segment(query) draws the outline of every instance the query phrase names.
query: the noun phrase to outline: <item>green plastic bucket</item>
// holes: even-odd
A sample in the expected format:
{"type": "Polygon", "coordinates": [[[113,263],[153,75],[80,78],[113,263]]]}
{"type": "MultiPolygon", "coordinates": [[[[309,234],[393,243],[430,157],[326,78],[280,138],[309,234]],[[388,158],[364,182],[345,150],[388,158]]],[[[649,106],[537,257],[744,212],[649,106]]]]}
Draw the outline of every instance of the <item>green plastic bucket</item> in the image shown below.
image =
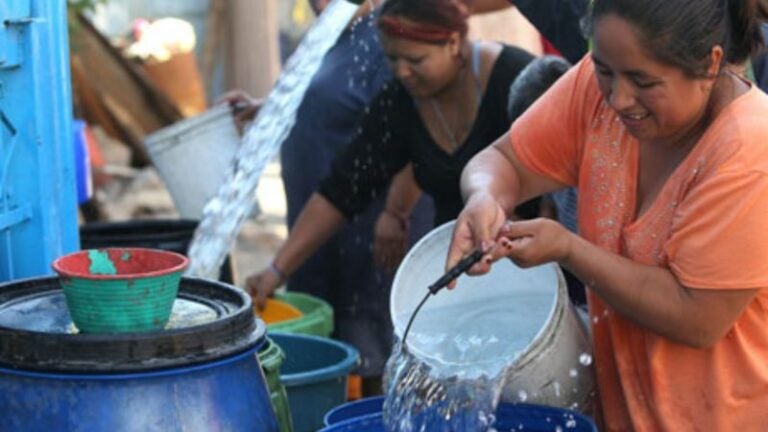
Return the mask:
{"type": "Polygon", "coordinates": [[[285,355],[281,348],[268,337],[266,342],[258,354],[258,358],[264,372],[272,403],[279,425],[281,432],[292,432],[293,430],[291,414],[286,392],[286,390],[280,379],[280,369],[285,359],[285,355]]]}
{"type": "Polygon", "coordinates": [[[281,332],[329,337],[333,331],[333,310],[329,303],[321,299],[314,296],[302,293],[292,292],[276,294],[275,298],[294,306],[302,312],[303,316],[293,319],[282,321],[268,325],[268,332],[278,331],[281,332]]]}
{"type": "Polygon", "coordinates": [[[52,266],[60,276],[60,280],[71,317],[78,330],[84,333],[115,333],[153,331],[164,328],[169,318],[173,303],[176,298],[182,273],[189,261],[183,255],[162,250],[138,248],[107,248],[79,251],[56,259],[52,266]]]}

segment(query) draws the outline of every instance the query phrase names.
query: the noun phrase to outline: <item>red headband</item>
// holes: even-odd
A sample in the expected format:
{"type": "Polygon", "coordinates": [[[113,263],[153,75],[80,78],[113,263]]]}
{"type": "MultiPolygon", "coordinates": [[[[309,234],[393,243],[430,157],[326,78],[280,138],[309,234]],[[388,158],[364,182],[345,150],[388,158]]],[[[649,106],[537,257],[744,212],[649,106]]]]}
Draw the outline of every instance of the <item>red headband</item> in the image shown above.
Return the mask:
{"type": "Polygon", "coordinates": [[[401,20],[400,18],[393,16],[381,16],[378,21],[379,28],[387,35],[411,40],[419,42],[432,43],[443,43],[448,41],[453,31],[444,27],[425,23],[415,23],[401,20]]]}

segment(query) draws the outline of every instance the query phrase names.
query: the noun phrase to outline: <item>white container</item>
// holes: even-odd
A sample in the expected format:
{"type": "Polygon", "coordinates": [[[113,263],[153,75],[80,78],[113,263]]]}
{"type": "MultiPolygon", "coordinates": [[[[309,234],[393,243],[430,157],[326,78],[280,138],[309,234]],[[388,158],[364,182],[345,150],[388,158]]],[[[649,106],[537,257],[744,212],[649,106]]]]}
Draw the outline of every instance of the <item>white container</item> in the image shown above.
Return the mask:
{"type": "Polygon", "coordinates": [[[185,219],[200,220],[204,206],[208,200],[214,196],[232,168],[232,161],[238,149],[240,139],[229,105],[218,105],[200,115],[186,119],[148,135],[145,140],[145,145],[167,188],[181,217],[185,219]]]}
{"type": "MultiPolygon", "coordinates": [[[[482,276],[460,276],[454,290],[445,289],[428,299],[414,321],[406,342],[410,351],[421,359],[439,358],[443,362],[453,362],[443,353],[427,352],[412,335],[419,332],[419,327],[432,328],[436,326],[448,334],[460,335],[465,329],[459,328],[460,322],[467,320],[456,314],[437,318],[428,311],[448,307],[469,318],[477,316],[478,302],[491,302],[507,310],[522,310],[532,322],[523,329],[504,329],[501,343],[516,343],[522,336],[528,342],[526,348],[516,354],[500,360],[507,365],[501,400],[507,402],[526,402],[584,411],[590,409],[595,387],[591,359],[591,344],[589,336],[573,305],[569,301],[565,281],[558,266],[551,263],[528,269],[519,268],[509,260],[504,259],[494,264],[490,273],[482,276]],[[442,321],[426,323],[418,317],[425,313],[442,321]],[[519,307],[526,301],[536,302],[537,307],[519,307]]],[[[427,292],[427,287],[443,274],[454,223],[450,222],[431,231],[414,246],[405,257],[396,274],[391,292],[390,311],[396,335],[401,338],[411,314],[427,292]]]]}

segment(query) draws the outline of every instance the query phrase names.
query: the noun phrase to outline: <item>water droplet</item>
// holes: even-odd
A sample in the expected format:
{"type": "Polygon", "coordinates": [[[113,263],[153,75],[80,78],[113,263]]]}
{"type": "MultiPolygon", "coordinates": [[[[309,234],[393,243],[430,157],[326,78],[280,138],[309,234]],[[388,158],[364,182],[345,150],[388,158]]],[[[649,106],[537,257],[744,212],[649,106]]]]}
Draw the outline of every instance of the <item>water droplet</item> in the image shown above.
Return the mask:
{"type": "Polygon", "coordinates": [[[576,428],[577,424],[575,420],[576,419],[571,418],[566,421],[566,427],[569,428],[576,428]]]}
{"type": "Polygon", "coordinates": [[[572,368],[569,372],[570,377],[574,378],[578,377],[578,371],[576,369],[572,368]]]}
{"type": "Polygon", "coordinates": [[[518,393],[518,397],[521,402],[525,402],[526,401],[528,397],[527,393],[523,390],[520,390],[518,393]]]}
{"type": "Polygon", "coordinates": [[[588,353],[582,353],[579,358],[579,362],[584,366],[587,366],[591,365],[592,361],[592,356],[588,353]]]}

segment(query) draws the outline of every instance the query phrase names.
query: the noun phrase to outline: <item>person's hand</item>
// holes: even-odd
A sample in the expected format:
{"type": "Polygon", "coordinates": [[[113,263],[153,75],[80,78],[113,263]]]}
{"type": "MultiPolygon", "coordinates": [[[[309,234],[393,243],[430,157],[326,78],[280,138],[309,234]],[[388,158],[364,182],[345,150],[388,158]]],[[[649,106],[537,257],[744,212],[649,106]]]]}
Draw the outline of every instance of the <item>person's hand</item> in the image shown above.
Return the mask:
{"type": "Polygon", "coordinates": [[[555,220],[543,218],[538,218],[531,220],[512,222],[507,222],[501,230],[497,242],[498,246],[489,253],[490,259],[494,261],[506,256],[516,263],[520,267],[526,268],[550,262],[562,262],[567,260],[572,252],[572,240],[575,235],[555,220]]]}
{"type": "Polygon", "coordinates": [[[389,272],[394,271],[402,260],[407,250],[408,240],[408,224],[406,219],[385,210],[379,216],[376,222],[374,233],[374,245],[373,249],[374,261],[384,269],[389,272]]]}
{"type": "Polygon", "coordinates": [[[268,268],[250,276],[246,280],[245,287],[245,291],[250,294],[259,309],[263,309],[266,305],[267,298],[273,296],[274,292],[283,282],[281,278],[273,271],[268,268]]]}
{"type": "Polygon", "coordinates": [[[253,98],[245,92],[241,90],[234,90],[226,93],[219,98],[215,103],[216,105],[226,103],[232,107],[235,123],[240,133],[242,134],[247,123],[252,122],[263,104],[263,99],[259,99],[253,98]]]}
{"type": "MultiPolygon", "coordinates": [[[[505,211],[491,195],[485,194],[475,194],[470,197],[456,222],[447,259],[446,270],[451,268],[464,257],[479,249],[489,254],[497,247],[496,240],[507,219],[505,211]]],[[[487,273],[493,260],[492,255],[486,255],[482,260],[469,269],[468,274],[477,275],[487,273]]],[[[452,288],[456,285],[454,280],[448,287],[452,288]]]]}

